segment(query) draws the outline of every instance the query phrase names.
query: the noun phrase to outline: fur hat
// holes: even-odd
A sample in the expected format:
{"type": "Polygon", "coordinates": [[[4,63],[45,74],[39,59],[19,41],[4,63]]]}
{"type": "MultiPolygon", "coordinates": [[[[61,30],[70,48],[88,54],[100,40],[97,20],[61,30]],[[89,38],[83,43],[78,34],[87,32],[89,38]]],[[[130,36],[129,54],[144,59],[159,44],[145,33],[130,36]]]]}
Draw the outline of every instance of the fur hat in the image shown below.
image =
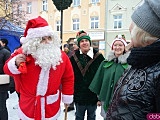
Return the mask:
{"type": "Polygon", "coordinates": [[[91,46],[91,40],[89,35],[86,35],[88,34],[84,31],[82,30],[78,32],[76,36],[77,41],[78,43],[78,47],[80,42],[82,39],[87,39],[90,43],[91,46]]]}
{"type": "Polygon", "coordinates": [[[50,36],[54,34],[52,29],[51,26],[48,25],[47,21],[43,18],[39,16],[39,17],[29,20],[26,27],[24,34],[24,36],[20,38],[20,42],[23,43],[25,43],[28,38],[34,38],[39,37],[50,36]]]}
{"type": "Polygon", "coordinates": [[[160,0],[143,0],[137,7],[134,11],[131,17],[134,23],[140,28],[147,32],[155,37],[156,37],[160,38],[160,0]]]}
{"type": "Polygon", "coordinates": [[[117,35],[115,39],[114,39],[112,43],[111,48],[113,51],[113,45],[116,41],[120,41],[125,45],[123,46],[127,46],[127,41],[126,43],[125,36],[123,35],[117,35]]]}

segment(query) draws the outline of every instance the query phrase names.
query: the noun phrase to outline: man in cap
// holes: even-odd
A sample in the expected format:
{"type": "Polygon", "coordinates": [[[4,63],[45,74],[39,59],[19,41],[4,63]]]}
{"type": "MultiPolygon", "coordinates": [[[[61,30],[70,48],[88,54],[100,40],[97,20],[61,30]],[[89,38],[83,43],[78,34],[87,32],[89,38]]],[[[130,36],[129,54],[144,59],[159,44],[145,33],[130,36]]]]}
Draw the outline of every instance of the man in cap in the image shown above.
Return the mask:
{"type": "Polygon", "coordinates": [[[81,31],[77,33],[77,38],[79,49],[75,51],[75,53],[70,59],[73,67],[75,79],[74,90],[74,100],[76,108],[76,120],[84,120],[85,112],[87,109],[87,119],[90,120],[94,120],[96,119],[96,115],[95,112],[97,108],[97,103],[98,99],[96,94],[90,91],[89,88],[88,88],[100,64],[104,59],[103,55],[91,47],[91,41],[90,37],[84,30],[81,31]]]}
{"type": "Polygon", "coordinates": [[[5,74],[3,68],[3,67],[5,63],[8,59],[9,58],[11,53],[6,49],[5,48],[1,46],[1,43],[0,46],[0,120],[8,120],[8,113],[6,103],[7,97],[8,99],[9,84],[9,76],[8,79],[3,75],[5,74]]]}
{"type": "Polygon", "coordinates": [[[0,38],[0,43],[2,47],[3,47],[9,51],[11,52],[10,48],[8,46],[8,40],[4,38],[2,38],[1,40],[0,38]]]}

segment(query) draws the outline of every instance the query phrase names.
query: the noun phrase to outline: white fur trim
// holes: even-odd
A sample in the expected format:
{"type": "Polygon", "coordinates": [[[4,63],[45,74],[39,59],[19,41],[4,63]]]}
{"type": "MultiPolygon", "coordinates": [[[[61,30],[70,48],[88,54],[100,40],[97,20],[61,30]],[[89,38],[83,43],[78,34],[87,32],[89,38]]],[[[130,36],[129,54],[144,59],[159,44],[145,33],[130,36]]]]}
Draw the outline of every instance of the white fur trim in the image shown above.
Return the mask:
{"type": "Polygon", "coordinates": [[[45,98],[43,97],[41,97],[41,120],[45,120],[45,98]]]}
{"type": "Polygon", "coordinates": [[[0,77],[0,85],[5,84],[6,84],[10,83],[10,79],[9,75],[3,74],[1,74],[0,77]]]}
{"type": "Polygon", "coordinates": [[[42,37],[46,36],[50,36],[54,35],[54,33],[51,27],[52,26],[46,26],[44,27],[32,28],[28,29],[26,38],[28,39],[29,38],[42,37]]]}
{"type": "Polygon", "coordinates": [[[62,98],[62,102],[66,104],[69,104],[73,102],[73,95],[64,95],[63,93],[62,98]]]}
{"type": "Polygon", "coordinates": [[[21,120],[35,120],[32,118],[30,118],[25,115],[22,111],[18,105],[18,115],[21,120]]]}
{"type": "MultiPolygon", "coordinates": [[[[130,52],[130,51],[123,54],[118,57],[118,63],[124,64],[127,63],[127,59],[130,53],[130,52]]],[[[107,61],[111,61],[117,57],[114,55],[114,51],[112,49],[108,54],[107,58],[106,59],[107,61]]]]}
{"type": "Polygon", "coordinates": [[[47,96],[47,104],[51,104],[57,101],[59,97],[59,89],[56,94],[47,96]]]}
{"type": "MultiPolygon", "coordinates": [[[[19,106],[18,109],[18,115],[21,120],[35,120],[32,118],[30,118],[25,115],[21,110],[19,106]]],[[[60,108],[58,111],[53,117],[49,118],[45,118],[45,120],[58,120],[56,119],[60,116],[61,110],[60,108]]]]}
{"type": "Polygon", "coordinates": [[[117,38],[115,39],[114,40],[112,44],[113,47],[114,42],[117,41],[121,41],[126,47],[127,45],[126,41],[122,39],[117,38]]]}
{"type": "Polygon", "coordinates": [[[15,62],[16,56],[12,58],[8,63],[8,68],[12,74],[20,74],[22,72],[18,71],[16,64],[15,66],[15,62]]]}
{"type": "Polygon", "coordinates": [[[42,68],[39,76],[39,79],[37,87],[37,97],[39,95],[44,96],[46,93],[48,86],[49,74],[50,68],[49,68],[46,70],[43,69],[45,68],[42,68]]]}
{"type": "Polygon", "coordinates": [[[122,38],[123,37],[118,35],[118,37],[114,39],[111,45],[111,50],[113,48],[113,44],[117,41],[121,41],[124,45],[125,46],[127,46],[127,42],[122,38]]]}

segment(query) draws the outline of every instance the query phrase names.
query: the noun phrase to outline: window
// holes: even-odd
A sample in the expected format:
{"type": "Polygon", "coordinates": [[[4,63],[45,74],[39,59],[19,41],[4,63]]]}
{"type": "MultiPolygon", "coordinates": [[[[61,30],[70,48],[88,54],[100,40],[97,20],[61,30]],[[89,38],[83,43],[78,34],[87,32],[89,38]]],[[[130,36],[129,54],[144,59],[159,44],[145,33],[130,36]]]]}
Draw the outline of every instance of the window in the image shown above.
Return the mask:
{"type": "Polygon", "coordinates": [[[22,4],[21,4],[19,5],[18,5],[17,9],[18,7],[18,13],[19,15],[22,11],[22,4]]]}
{"type": "Polygon", "coordinates": [[[48,9],[48,5],[47,0],[42,0],[42,11],[47,11],[48,9]]]}
{"type": "Polygon", "coordinates": [[[9,3],[7,1],[5,5],[5,10],[7,10],[9,6],[9,3]]]}
{"type": "Polygon", "coordinates": [[[73,6],[75,7],[80,5],[80,0],[73,0],[73,6]]]}
{"type": "Polygon", "coordinates": [[[73,30],[79,30],[79,19],[77,18],[75,19],[73,19],[73,30]]]}
{"type": "Polygon", "coordinates": [[[97,17],[91,17],[91,29],[94,29],[99,28],[99,18],[97,17]]]}
{"type": "Polygon", "coordinates": [[[32,8],[31,10],[32,6],[32,4],[33,3],[29,2],[27,4],[27,13],[31,13],[32,12],[32,8]]]}
{"type": "Polygon", "coordinates": [[[59,20],[57,21],[56,22],[56,29],[57,31],[61,31],[61,21],[59,20]]]}
{"type": "Polygon", "coordinates": [[[100,1],[98,0],[91,0],[91,3],[94,4],[98,3],[100,1]]]}
{"type": "Polygon", "coordinates": [[[118,14],[120,15],[115,15],[113,16],[114,20],[114,29],[117,29],[122,28],[122,14],[118,14]]]}
{"type": "Polygon", "coordinates": [[[19,4],[18,7],[18,11],[22,11],[22,4],[19,4]]]}

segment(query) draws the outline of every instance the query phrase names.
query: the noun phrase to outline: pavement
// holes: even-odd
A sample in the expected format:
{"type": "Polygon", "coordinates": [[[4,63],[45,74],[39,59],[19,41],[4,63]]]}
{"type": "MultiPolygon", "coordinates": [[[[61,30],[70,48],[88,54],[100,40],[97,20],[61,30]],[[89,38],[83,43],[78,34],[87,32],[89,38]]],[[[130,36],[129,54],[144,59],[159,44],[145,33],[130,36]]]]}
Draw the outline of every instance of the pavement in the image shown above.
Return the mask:
{"type": "MultiPolygon", "coordinates": [[[[8,120],[19,120],[17,113],[17,109],[13,109],[13,107],[15,107],[18,103],[18,97],[16,93],[17,92],[13,92],[15,93],[9,94],[9,99],[7,101],[7,106],[8,110],[9,118],[8,120]]],[[[75,110],[68,112],[67,115],[67,120],[75,120],[75,110]]],[[[97,106],[96,116],[96,120],[103,120],[103,119],[100,114],[100,109],[102,108],[98,107],[97,106]]],[[[61,111],[62,109],[60,117],[59,116],[58,120],[64,120],[64,111],[63,113],[64,106],[62,102],[61,105],[61,111]]],[[[85,114],[85,120],[87,120],[87,116],[85,114]]]]}

